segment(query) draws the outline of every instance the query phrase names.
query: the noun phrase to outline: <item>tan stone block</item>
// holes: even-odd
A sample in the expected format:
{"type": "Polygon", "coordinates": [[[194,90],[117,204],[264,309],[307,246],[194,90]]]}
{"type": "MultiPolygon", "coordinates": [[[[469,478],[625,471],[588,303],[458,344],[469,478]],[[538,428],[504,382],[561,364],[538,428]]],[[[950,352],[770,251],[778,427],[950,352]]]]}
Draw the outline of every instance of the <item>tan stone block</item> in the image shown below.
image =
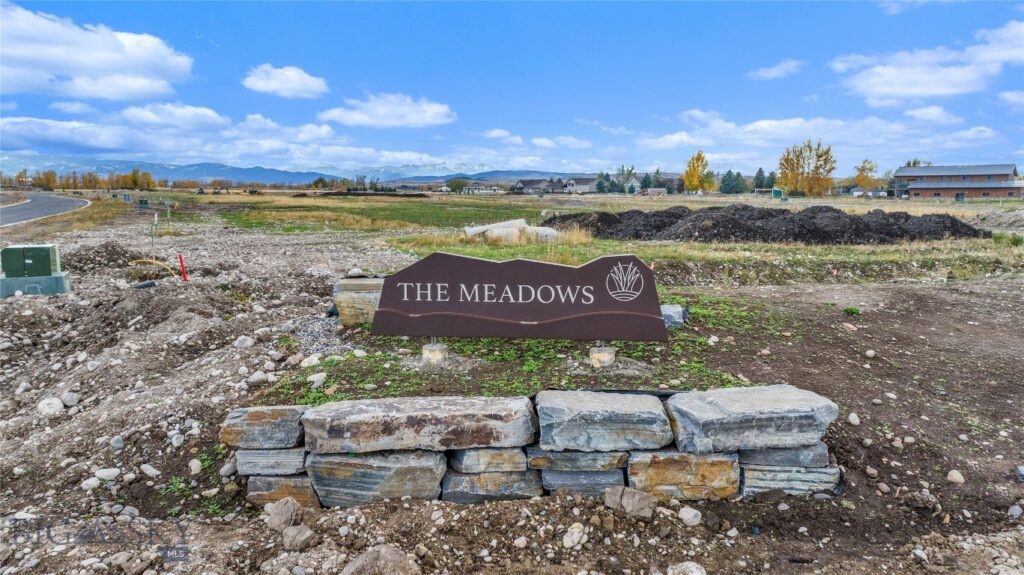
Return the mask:
{"type": "Polygon", "coordinates": [[[716,497],[722,500],[738,492],[739,487],[740,470],[736,453],[724,454],[719,453],[699,455],[665,450],[631,452],[628,465],[628,486],[650,493],[662,500],[676,499],[689,500],[698,500],[716,497]]]}

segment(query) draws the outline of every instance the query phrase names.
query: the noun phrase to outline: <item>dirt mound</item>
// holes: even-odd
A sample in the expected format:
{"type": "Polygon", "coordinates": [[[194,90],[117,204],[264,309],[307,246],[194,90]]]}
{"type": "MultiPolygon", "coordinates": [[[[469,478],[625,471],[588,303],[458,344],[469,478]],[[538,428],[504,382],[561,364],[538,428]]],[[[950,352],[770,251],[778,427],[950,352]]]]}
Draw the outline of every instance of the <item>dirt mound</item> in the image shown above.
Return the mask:
{"type": "Polygon", "coordinates": [[[129,267],[131,261],[139,259],[146,259],[150,257],[141,252],[129,250],[114,241],[108,241],[98,245],[83,247],[69,253],[62,260],[62,267],[68,271],[82,273],[103,269],[113,269],[129,267]]]}
{"type": "Polygon", "coordinates": [[[608,237],[611,229],[622,223],[618,215],[607,212],[583,212],[585,213],[564,214],[553,216],[544,221],[544,225],[564,229],[575,227],[588,230],[594,235],[600,237],[608,237]]]}
{"type": "Polygon", "coordinates": [[[594,212],[556,216],[545,221],[543,225],[563,229],[574,226],[587,230],[597,238],[634,240],[801,242],[811,244],[879,244],[905,240],[990,237],[989,233],[946,214],[912,216],[904,212],[887,212],[875,210],[863,216],[852,215],[829,206],[814,206],[798,211],[775,208],[761,208],[743,204],[693,210],[680,206],[653,212],[633,210],[620,213],[594,212]]]}

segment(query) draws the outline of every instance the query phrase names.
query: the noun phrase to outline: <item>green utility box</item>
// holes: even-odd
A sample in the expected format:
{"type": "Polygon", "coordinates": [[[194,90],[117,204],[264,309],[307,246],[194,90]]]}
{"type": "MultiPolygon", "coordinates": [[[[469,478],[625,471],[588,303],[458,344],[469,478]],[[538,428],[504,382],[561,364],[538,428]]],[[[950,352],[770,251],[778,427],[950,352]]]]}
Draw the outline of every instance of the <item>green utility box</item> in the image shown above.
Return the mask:
{"type": "Polygon", "coordinates": [[[60,270],[59,250],[55,244],[42,244],[40,245],[11,245],[0,250],[0,262],[3,274],[0,278],[0,298],[5,298],[20,293],[24,295],[50,295],[70,292],[71,288],[68,273],[60,270]]]}
{"type": "Polygon", "coordinates": [[[39,245],[14,245],[3,248],[0,252],[0,262],[2,262],[2,271],[8,278],[21,277],[39,277],[59,274],[61,270],[58,250],[56,244],[43,244],[39,245]]]}

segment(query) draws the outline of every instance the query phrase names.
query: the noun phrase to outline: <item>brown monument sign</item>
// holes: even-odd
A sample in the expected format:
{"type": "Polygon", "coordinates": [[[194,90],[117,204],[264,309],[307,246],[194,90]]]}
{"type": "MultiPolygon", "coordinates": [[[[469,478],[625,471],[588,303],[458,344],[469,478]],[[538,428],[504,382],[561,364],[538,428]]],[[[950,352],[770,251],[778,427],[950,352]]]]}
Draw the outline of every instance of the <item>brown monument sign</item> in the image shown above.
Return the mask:
{"type": "Polygon", "coordinates": [[[578,267],[524,260],[498,262],[442,253],[435,253],[385,279],[379,305],[373,320],[373,335],[437,336],[666,341],[667,335],[661,314],[652,271],[635,255],[605,256],[578,267]]]}

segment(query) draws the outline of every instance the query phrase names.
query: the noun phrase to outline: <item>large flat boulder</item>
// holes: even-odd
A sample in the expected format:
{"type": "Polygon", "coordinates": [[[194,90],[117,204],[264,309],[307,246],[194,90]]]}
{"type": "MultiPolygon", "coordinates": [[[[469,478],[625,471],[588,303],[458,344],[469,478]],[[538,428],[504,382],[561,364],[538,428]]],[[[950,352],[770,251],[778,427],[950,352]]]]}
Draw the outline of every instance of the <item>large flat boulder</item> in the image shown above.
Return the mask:
{"type": "Polygon", "coordinates": [[[303,428],[299,421],[307,406],[269,406],[260,407],[237,408],[231,411],[221,426],[220,441],[232,447],[251,449],[275,449],[296,447],[302,443],[303,428]]]}
{"type": "Polygon", "coordinates": [[[822,491],[831,492],[837,485],[840,478],[840,470],[835,467],[816,468],[787,466],[742,465],[743,483],[742,494],[746,496],[773,490],[781,490],[792,495],[804,495],[822,491]]]}
{"type": "Polygon", "coordinates": [[[664,450],[662,451],[630,452],[627,474],[629,486],[649,493],[662,500],[677,499],[685,500],[724,499],[738,492],[740,480],[740,470],[736,454],[715,453],[703,455],[664,450]]]}
{"type": "Polygon", "coordinates": [[[566,471],[605,471],[624,468],[628,460],[628,453],[624,451],[596,452],[554,451],[547,451],[531,445],[527,450],[527,465],[532,469],[566,471]]]}
{"type": "Polygon", "coordinates": [[[771,448],[786,448],[812,445],[818,442],[838,413],[838,405],[816,393],[789,385],[715,389],[707,391],[680,393],[672,396],[666,403],[677,447],[681,451],[696,453],[722,452],[771,448]]]}
{"type": "Polygon", "coordinates": [[[613,469],[606,471],[568,471],[546,470],[541,471],[542,484],[545,489],[552,493],[562,490],[586,496],[601,497],[607,488],[614,486],[621,486],[625,484],[624,475],[621,469],[613,469]]]}
{"type": "Polygon", "coordinates": [[[309,454],[306,464],[306,471],[322,504],[329,507],[350,507],[364,503],[407,496],[417,499],[436,499],[440,493],[440,481],[447,467],[446,459],[443,453],[426,451],[401,451],[385,453],[365,454],[309,454]]]}
{"type": "Polygon", "coordinates": [[[449,465],[456,471],[464,473],[503,472],[521,472],[527,470],[526,456],[521,448],[482,448],[478,449],[458,450],[452,452],[449,458],[449,465]]]}
{"type": "Polygon", "coordinates": [[[740,465],[749,464],[775,466],[815,467],[826,467],[829,463],[829,458],[827,445],[820,441],[812,445],[789,448],[773,448],[753,450],[740,450],[738,453],[740,465]]]}
{"type": "Polygon", "coordinates": [[[294,475],[304,471],[306,453],[304,446],[290,449],[240,449],[236,451],[236,458],[237,472],[241,475],[294,475]]]}
{"type": "Polygon", "coordinates": [[[307,475],[302,474],[287,476],[253,476],[248,479],[246,497],[249,502],[260,506],[290,497],[294,499],[304,506],[318,508],[320,505],[316,494],[307,475]]]}
{"type": "Polygon", "coordinates": [[[661,401],[656,397],[647,395],[607,393],[583,391],[562,391],[546,390],[537,394],[536,402],[540,428],[539,448],[550,451],[616,451],[636,449],[657,449],[672,442],[672,434],[667,415],[661,401]]]}
{"type": "Polygon", "coordinates": [[[325,404],[308,410],[301,419],[306,435],[306,449],[315,454],[340,453],[357,453],[398,450],[424,450],[439,451],[488,447],[518,447],[531,443],[535,436],[536,420],[530,400],[524,396],[510,398],[445,396],[439,397],[415,397],[345,401],[325,404]]]}
{"type": "Polygon", "coordinates": [[[442,479],[442,500],[460,503],[478,503],[488,501],[519,499],[526,499],[543,495],[543,488],[539,472],[533,470],[518,472],[494,472],[470,474],[449,470],[442,479]]]}

